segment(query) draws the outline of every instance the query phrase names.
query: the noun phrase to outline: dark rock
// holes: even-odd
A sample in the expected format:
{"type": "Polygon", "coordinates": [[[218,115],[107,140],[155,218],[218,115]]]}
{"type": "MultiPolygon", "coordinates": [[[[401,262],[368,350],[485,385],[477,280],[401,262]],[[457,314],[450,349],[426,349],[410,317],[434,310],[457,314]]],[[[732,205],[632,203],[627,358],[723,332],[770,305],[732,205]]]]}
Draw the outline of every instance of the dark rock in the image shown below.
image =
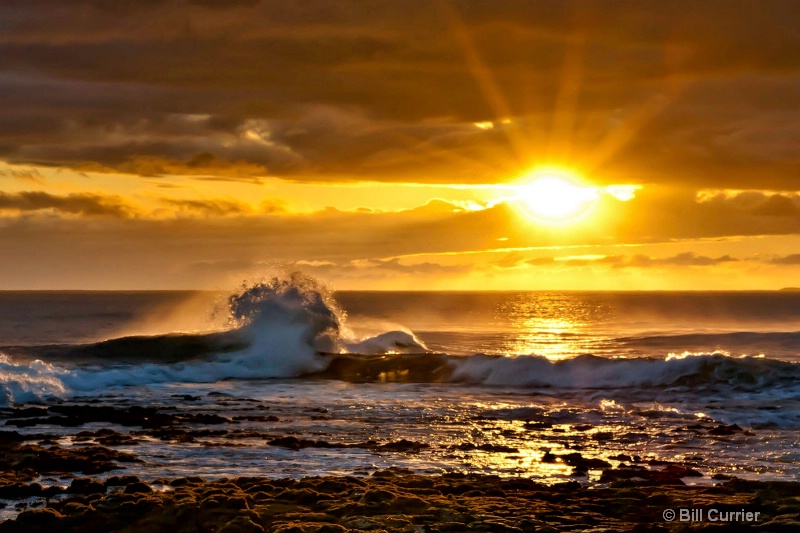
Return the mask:
{"type": "Polygon", "coordinates": [[[39,417],[46,416],[48,412],[48,408],[29,407],[31,408],[19,408],[11,410],[11,417],[20,418],[24,418],[39,417]]]}
{"type": "Polygon", "coordinates": [[[230,419],[215,414],[201,413],[189,414],[180,415],[176,417],[182,421],[198,424],[204,424],[208,425],[228,423],[235,423],[230,419]]]}
{"type": "Polygon", "coordinates": [[[730,425],[720,425],[709,430],[708,433],[709,435],[724,436],[728,436],[743,432],[742,428],[735,424],[730,425]]]}
{"type": "Polygon", "coordinates": [[[234,415],[233,420],[238,421],[243,421],[266,422],[276,422],[280,420],[277,416],[271,415],[240,415],[235,417],[234,415]]]}
{"type": "Polygon", "coordinates": [[[603,470],[600,480],[601,483],[607,483],[621,480],[625,480],[634,478],[649,479],[650,473],[646,468],[638,466],[628,466],[626,467],[621,467],[614,469],[609,469],[603,470]]]}
{"type": "Polygon", "coordinates": [[[251,518],[244,516],[237,516],[222,526],[218,531],[218,533],[264,533],[264,528],[260,525],[253,522],[251,518]]]}
{"type": "Polygon", "coordinates": [[[203,478],[196,476],[189,477],[179,478],[170,482],[171,487],[180,487],[190,485],[196,485],[205,483],[205,480],[203,478]]]}
{"type": "Polygon", "coordinates": [[[366,491],[360,501],[367,504],[373,503],[384,502],[390,502],[396,499],[397,496],[398,495],[390,491],[378,489],[379,490],[370,490],[366,491]]]}
{"type": "Polygon", "coordinates": [[[0,486],[0,498],[8,500],[16,500],[41,495],[43,490],[41,485],[38,483],[24,484],[26,483],[15,483],[13,484],[0,486]]]}
{"type": "Polygon", "coordinates": [[[470,451],[477,450],[498,453],[519,453],[519,449],[502,445],[497,445],[486,443],[479,445],[471,443],[463,443],[456,446],[452,446],[449,448],[464,451],[470,451]]]}
{"type": "Polygon", "coordinates": [[[141,480],[136,476],[128,475],[130,476],[114,476],[109,478],[105,483],[105,487],[120,486],[125,486],[132,483],[137,483],[141,480]]]}
{"type": "Polygon", "coordinates": [[[176,420],[172,415],[161,413],[156,409],[137,406],[133,406],[126,409],[120,409],[109,406],[79,405],[56,405],[49,407],[48,411],[60,415],[43,418],[29,418],[9,420],[5,424],[20,427],[29,427],[42,424],[55,425],[66,427],[77,427],[88,423],[97,422],[111,423],[126,426],[139,426],[147,428],[161,427],[174,424],[176,420]]]}
{"type": "Polygon", "coordinates": [[[524,424],[523,429],[528,430],[540,430],[551,429],[553,426],[553,424],[548,422],[528,422],[524,424]]]}
{"type": "Polygon", "coordinates": [[[384,444],[376,447],[376,449],[381,450],[401,452],[409,452],[420,451],[418,450],[429,448],[428,444],[402,439],[401,440],[384,444]]]}
{"type": "Polygon", "coordinates": [[[145,493],[149,493],[153,492],[151,487],[145,483],[141,482],[135,482],[127,485],[124,490],[124,494],[145,493]]]}
{"type": "Polygon", "coordinates": [[[298,451],[303,448],[309,447],[313,447],[316,441],[301,439],[291,436],[286,436],[273,439],[266,443],[269,445],[298,451]]]}
{"type": "Polygon", "coordinates": [[[632,456],[620,453],[619,455],[609,457],[610,459],[623,462],[634,462],[634,460],[632,456]]]}
{"type": "Polygon", "coordinates": [[[72,481],[66,492],[70,494],[104,494],[106,491],[106,485],[90,478],[77,478],[72,480],[72,481]]]}
{"type": "Polygon", "coordinates": [[[584,469],[590,469],[609,468],[611,464],[603,460],[596,458],[584,458],[580,453],[574,452],[572,453],[557,456],[564,463],[570,466],[583,468],[584,469]]]}
{"type": "Polygon", "coordinates": [[[19,531],[25,531],[31,533],[51,533],[58,530],[58,524],[63,518],[61,514],[52,508],[39,509],[23,511],[15,521],[19,531]]]}

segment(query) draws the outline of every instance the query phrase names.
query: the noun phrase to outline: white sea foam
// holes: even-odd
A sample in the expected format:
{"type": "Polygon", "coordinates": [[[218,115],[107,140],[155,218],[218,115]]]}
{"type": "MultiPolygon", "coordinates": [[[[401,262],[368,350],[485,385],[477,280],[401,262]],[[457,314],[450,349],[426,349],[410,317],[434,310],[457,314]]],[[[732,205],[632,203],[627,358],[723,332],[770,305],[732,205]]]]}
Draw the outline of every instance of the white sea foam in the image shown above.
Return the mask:
{"type": "Polygon", "coordinates": [[[0,354],[0,405],[6,406],[15,403],[22,403],[48,397],[63,396],[66,392],[66,388],[61,378],[69,373],[58,367],[39,360],[35,360],[29,364],[14,363],[8,356],[0,354]]]}
{"type": "Polygon", "coordinates": [[[592,356],[582,356],[560,361],[553,361],[537,356],[501,357],[479,355],[454,359],[452,381],[521,387],[548,387],[574,389],[605,389],[724,384],[744,388],[756,388],[790,386],[796,385],[800,372],[800,365],[757,357],[731,357],[721,353],[711,354],[696,354],[679,358],[659,359],[640,358],[636,359],[611,359],[592,356]]]}
{"type": "MultiPolygon", "coordinates": [[[[427,351],[424,344],[408,332],[394,331],[359,340],[344,338],[341,333],[344,316],[326,290],[311,278],[296,274],[285,278],[275,278],[247,286],[229,299],[231,324],[246,347],[236,352],[217,355],[205,360],[166,364],[153,363],[129,364],[105,367],[66,369],[37,360],[28,365],[12,363],[8,358],[0,359],[0,403],[7,405],[54,396],[63,396],[69,391],[84,393],[116,386],[131,386],[170,382],[209,383],[227,379],[255,379],[295,377],[323,371],[331,360],[323,355],[346,351],[369,354],[409,351],[418,353],[427,351]]],[[[158,342],[169,342],[161,337],[158,342]]]]}

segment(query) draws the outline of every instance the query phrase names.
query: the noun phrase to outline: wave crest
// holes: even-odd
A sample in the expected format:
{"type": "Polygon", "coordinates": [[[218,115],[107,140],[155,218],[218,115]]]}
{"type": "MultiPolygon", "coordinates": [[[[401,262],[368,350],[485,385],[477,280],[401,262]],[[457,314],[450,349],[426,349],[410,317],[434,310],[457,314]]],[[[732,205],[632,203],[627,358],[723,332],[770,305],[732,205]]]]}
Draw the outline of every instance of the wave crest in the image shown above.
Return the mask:
{"type": "Polygon", "coordinates": [[[347,351],[371,354],[395,352],[427,352],[424,344],[408,332],[392,331],[365,339],[353,339],[343,334],[345,314],[336,304],[330,292],[320,283],[303,273],[293,273],[283,277],[274,277],[248,285],[228,298],[230,331],[207,334],[174,334],[149,337],[126,337],[87,345],[36,347],[33,355],[63,361],[130,363],[123,366],[67,369],[37,360],[27,365],[11,363],[9,358],[0,361],[0,403],[5,405],[51,396],[62,396],[69,390],[91,391],[110,386],[139,385],[168,382],[206,383],[226,379],[247,379],[295,377],[324,371],[332,361],[329,355],[347,351]]]}

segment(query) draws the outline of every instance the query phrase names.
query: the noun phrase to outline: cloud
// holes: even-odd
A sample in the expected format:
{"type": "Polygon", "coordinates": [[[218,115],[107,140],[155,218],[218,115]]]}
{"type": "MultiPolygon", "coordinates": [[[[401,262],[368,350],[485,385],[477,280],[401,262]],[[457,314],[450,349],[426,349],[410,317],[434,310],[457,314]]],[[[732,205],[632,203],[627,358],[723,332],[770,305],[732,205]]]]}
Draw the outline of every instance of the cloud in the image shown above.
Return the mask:
{"type": "Polygon", "coordinates": [[[595,267],[622,274],[636,270],[704,272],[735,264],[793,265],[794,256],[768,256],[758,259],[707,253],[692,239],[739,235],[764,235],[756,232],[771,228],[777,235],[798,233],[796,218],[752,214],[752,208],[764,199],[731,197],[699,202],[693,195],[664,196],[643,194],[626,203],[611,199],[607,217],[590,218],[574,228],[546,227],[525,219],[504,203],[479,211],[457,211],[447,202],[417,210],[393,212],[325,210],[311,213],[293,213],[278,206],[254,209],[225,199],[198,199],[152,198],[165,212],[146,213],[132,208],[113,197],[93,195],[58,195],[30,193],[0,195],[0,209],[9,211],[9,216],[0,217],[0,247],[17,261],[2,268],[6,287],[31,286],[31,280],[50,280],[52,275],[72,287],[84,286],[89,278],[94,287],[215,287],[244,274],[278,265],[294,265],[326,279],[352,283],[383,283],[396,288],[415,288],[433,281],[484,275],[526,275],[526,269],[558,272],[595,267]],[[575,255],[567,257],[550,247],[669,243],[670,247],[683,246],[683,252],[672,255],[575,255]],[[687,237],[682,245],[674,239],[676,233],[687,237]],[[51,266],[60,265],[56,274],[51,266]]]}
{"type": "Polygon", "coordinates": [[[16,169],[10,168],[12,169],[0,169],[0,176],[8,176],[16,179],[22,181],[30,182],[39,185],[44,184],[44,178],[40,172],[36,168],[16,169]]]}
{"type": "Polygon", "coordinates": [[[106,167],[92,163],[88,163],[78,166],[78,170],[101,172],[118,172],[154,177],[169,175],[183,175],[211,177],[221,181],[239,181],[258,182],[258,178],[265,177],[268,173],[267,168],[261,164],[249,163],[243,160],[235,161],[228,161],[208,152],[196,154],[185,161],[173,160],[156,156],[138,156],[124,161],[114,167],[106,167]]]}
{"type": "Polygon", "coordinates": [[[776,194],[771,196],[762,203],[753,209],[752,213],[756,215],[763,216],[796,217],[800,214],[800,209],[797,200],[786,196],[776,194]]]}
{"type": "Polygon", "coordinates": [[[520,253],[509,254],[501,260],[490,263],[493,267],[506,268],[534,267],[539,268],[562,268],[596,266],[605,266],[617,269],[628,268],[677,267],[709,267],[741,260],[728,255],[713,257],[699,255],[694,252],[683,252],[673,256],[661,257],[654,257],[643,254],[625,255],[609,255],[569,257],[553,256],[540,256],[529,258],[520,253]]]}
{"type": "Polygon", "coordinates": [[[707,266],[712,266],[737,261],[739,260],[728,255],[724,255],[716,258],[698,255],[693,252],[683,252],[671,257],[661,258],[654,258],[638,254],[633,256],[626,262],[621,263],[617,266],[624,267],[641,267],[664,266],[678,266],[682,267],[707,266]]]}
{"type": "Polygon", "coordinates": [[[0,6],[0,55],[3,59],[0,86],[0,158],[8,161],[154,175],[196,175],[245,180],[269,174],[293,180],[369,180],[480,183],[506,180],[549,155],[541,147],[554,146],[555,154],[589,166],[591,180],[606,184],[633,176],[637,182],[782,190],[794,189],[800,165],[796,147],[800,132],[800,37],[795,30],[800,17],[791,2],[672,1],[658,6],[625,0],[600,7],[592,2],[480,2],[456,0],[443,4],[420,0],[371,2],[369,10],[350,2],[260,0],[150,0],[130,3],[99,0],[6,0],[0,6]],[[551,139],[556,115],[575,119],[560,130],[566,137],[551,139]],[[496,127],[481,130],[473,123],[488,121],[496,127]],[[213,160],[197,163],[202,154],[213,154],[213,160]]]}
{"type": "Polygon", "coordinates": [[[179,210],[184,211],[188,211],[199,212],[206,215],[213,216],[242,215],[252,211],[249,207],[239,202],[222,200],[186,200],[166,199],[161,201],[168,205],[175,207],[179,210]]]}
{"type": "Polygon", "coordinates": [[[771,261],[773,264],[784,265],[800,265],[800,254],[791,254],[789,255],[775,258],[771,261]]]}
{"type": "Polygon", "coordinates": [[[106,216],[122,218],[132,216],[132,210],[121,198],[89,194],[71,194],[64,196],[59,196],[37,191],[15,193],[6,193],[0,192],[0,210],[11,210],[25,212],[48,210],[71,215],[94,216],[106,216]]]}
{"type": "Polygon", "coordinates": [[[470,271],[473,267],[467,264],[447,265],[431,262],[424,262],[408,264],[401,264],[399,257],[385,260],[379,259],[371,259],[365,266],[357,267],[365,270],[386,271],[398,273],[413,274],[440,274],[463,273],[470,271]]]}

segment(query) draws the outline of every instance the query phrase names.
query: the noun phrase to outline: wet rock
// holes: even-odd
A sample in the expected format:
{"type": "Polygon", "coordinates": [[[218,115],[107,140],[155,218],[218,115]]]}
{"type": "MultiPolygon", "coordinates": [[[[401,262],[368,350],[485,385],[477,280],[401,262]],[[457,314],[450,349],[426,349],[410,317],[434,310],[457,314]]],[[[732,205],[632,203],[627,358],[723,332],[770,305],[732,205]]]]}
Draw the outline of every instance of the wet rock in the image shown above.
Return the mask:
{"type": "Polygon", "coordinates": [[[267,442],[268,445],[273,446],[280,447],[297,451],[306,448],[315,448],[313,447],[328,448],[333,446],[325,441],[316,441],[308,439],[299,439],[293,436],[286,436],[273,439],[267,442]]]}
{"type": "Polygon", "coordinates": [[[72,480],[72,481],[66,492],[70,494],[104,494],[106,491],[106,485],[90,478],[77,478],[72,480]]]}
{"type": "Polygon", "coordinates": [[[21,471],[27,471],[43,474],[54,473],[68,473],[77,472],[85,474],[95,474],[120,468],[117,462],[131,462],[138,461],[135,456],[98,446],[92,446],[81,448],[61,448],[57,446],[46,448],[35,445],[23,445],[6,449],[3,458],[0,462],[4,470],[21,471]]]}
{"type": "Polygon", "coordinates": [[[169,427],[171,428],[163,428],[133,432],[138,435],[145,435],[159,439],[163,441],[168,441],[180,443],[194,443],[196,438],[213,437],[225,436],[230,432],[227,430],[221,430],[199,429],[188,430],[179,428],[169,427]]]}
{"type": "Polygon", "coordinates": [[[420,451],[418,450],[429,448],[429,445],[421,442],[411,441],[404,439],[377,446],[374,449],[380,450],[402,452],[409,452],[420,451]]]}
{"type": "Polygon", "coordinates": [[[218,533],[264,533],[265,529],[260,525],[255,523],[251,518],[243,516],[237,516],[223,525],[218,531],[218,533]]]}
{"type": "Polygon", "coordinates": [[[730,425],[720,425],[713,428],[708,431],[708,435],[723,436],[728,436],[733,435],[737,433],[743,433],[743,429],[734,423],[730,425]]]}
{"type": "Polygon", "coordinates": [[[590,469],[594,469],[607,468],[611,467],[611,464],[601,459],[595,458],[586,458],[577,452],[557,456],[561,461],[569,466],[580,468],[585,470],[590,469]]]}
{"type": "Polygon", "coordinates": [[[637,478],[644,480],[648,479],[650,474],[646,468],[638,466],[628,466],[611,469],[606,469],[601,473],[600,482],[603,483],[608,483],[616,481],[637,478]]]}
{"type": "Polygon", "coordinates": [[[189,485],[199,485],[205,483],[205,481],[203,478],[195,476],[191,476],[189,477],[179,478],[170,482],[171,487],[181,487],[189,485]]]}
{"type": "Polygon", "coordinates": [[[703,477],[703,474],[691,468],[674,464],[667,465],[667,467],[660,471],[654,472],[653,476],[669,476],[681,478],[686,477],[703,477]]]}
{"type": "Polygon", "coordinates": [[[20,427],[29,427],[37,425],[54,425],[66,427],[77,427],[88,423],[101,422],[129,426],[139,426],[147,428],[161,427],[174,424],[176,420],[172,415],[161,413],[157,409],[138,406],[134,406],[124,409],[120,409],[110,406],[78,405],[55,405],[48,408],[48,412],[55,413],[59,416],[16,419],[8,420],[5,424],[20,427]]]}
{"type": "Polygon", "coordinates": [[[604,483],[612,483],[627,480],[633,480],[638,479],[642,482],[652,485],[685,485],[681,478],[690,477],[703,477],[701,473],[691,468],[675,464],[670,464],[661,470],[652,470],[639,466],[626,466],[615,469],[607,469],[602,472],[600,481],[604,483]]]}
{"type": "Polygon", "coordinates": [[[236,423],[236,422],[228,418],[216,414],[200,413],[188,414],[178,415],[176,418],[182,421],[197,424],[202,424],[211,425],[227,423],[236,423]]]}
{"type": "Polygon", "coordinates": [[[544,430],[553,428],[553,424],[548,422],[526,422],[523,427],[526,430],[544,430]]]}
{"type": "Polygon", "coordinates": [[[137,483],[141,480],[136,476],[128,475],[130,476],[114,476],[109,478],[105,483],[105,487],[125,486],[132,483],[137,483]]]}
{"type": "Polygon", "coordinates": [[[43,509],[28,510],[21,513],[14,522],[19,527],[18,531],[25,531],[31,533],[51,533],[59,530],[58,526],[63,517],[60,513],[53,509],[49,508],[41,508],[43,509]]]}
{"type": "Polygon", "coordinates": [[[24,418],[39,417],[46,416],[48,412],[48,408],[34,407],[28,408],[18,408],[10,410],[11,412],[9,418],[13,417],[16,418],[24,418]]]}
{"type": "Polygon", "coordinates": [[[613,456],[608,457],[613,460],[624,462],[634,462],[633,456],[620,453],[620,454],[613,456]]]}
{"type": "Polygon", "coordinates": [[[471,451],[476,450],[497,453],[519,453],[519,449],[507,446],[486,443],[478,445],[471,443],[463,443],[455,446],[450,446],[450,449],[465,451],[471,451]]]}
{"type": "Polygon", "coordinates": [[[43,487],[38,483],[33,483],[29,484],[23,483],[15,483],[8,485],[0,486],[0,499],[15,500],[42,495],[43,487]]]}
{"type": "MultiPolygon", "coordinates": [[[[400,533],[474,531],[664,531],[661,513],[665,508],[692,507],[741,508],[740,502],[753,502],[770,511],[769,522],[757,524],[754,530],[772,531],[796,531],[800,483],[765,483],[733,480],[720,487],[698,487],[636,482],[634,477],[621,479],[620,470],[641,476],[686,474],[669,465],[663,471],[644,468],[606,469],[616,474],[621,488],[587,488],[576,482],[542,485],[530,479],[455,473],[437,476],[414,475],[402,469],[380,471],[368,478],[323,476],[296,480],[247,477],[206,482],[199,478],[172,480],[173,492],[123,493],[116,491],[73,498],[65,502],[51,502],[53,507],[37,517],[26,510],[17,519],[0,523],[0,532],[116,531],[215,531],[336,533],[350,530],[400,533]]],[[[693,525],[681,531],[710,531],[710,525],[693,525]]]]}
{"type": "Polygon", "coordinates": [[[178,394],[174,394],[170,397],[180,399],[189,402],[193,402],[200,401],[202,397],[193,395],[185,394],[182,395],[178,394]]]}
{"type": "Polygon", "coordinates": [[[362,502],[368,504],[373,503],[386,502],[390,502],[396,499],[397,495],[391,491],[378,489],[379,490],[370,490],[365,493],[361,499],[362,502]]]}
{"type": "Polygon", "coordinates": [[[238,416],[234,416],[232,420],[239,421],[267,422],[276,422],[280,420],[277,416],[271,415],[240,415],[238,416]]]}
{"type": "Polygon", "coordinates": [[[136,482],[128,484],[125,488],[123,493],[127,494],[144,493],[149,493],[153,492],[151,487],[145,483],[141,482],[136,482]]]}

